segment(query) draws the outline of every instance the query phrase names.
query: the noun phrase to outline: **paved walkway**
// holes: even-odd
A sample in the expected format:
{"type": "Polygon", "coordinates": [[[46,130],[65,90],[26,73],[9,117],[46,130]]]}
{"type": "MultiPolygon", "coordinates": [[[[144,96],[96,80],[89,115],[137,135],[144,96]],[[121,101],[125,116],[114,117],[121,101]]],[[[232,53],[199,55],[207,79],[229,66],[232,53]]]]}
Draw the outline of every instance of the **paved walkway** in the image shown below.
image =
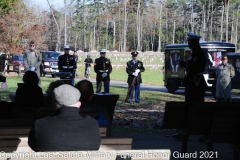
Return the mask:
{"type": "MultiPolygon", "coordinates": [[[[168,93],[167,89],[163,86],[152,85],[146,84],[141,84],[141,86],[140,90],[147,90],[152,91],[163,92],[168,93]]],[[[122,87],[127,88],[128,86],[127,82],[121,81],[111,80],[110,82],[110,86],[122,87]]],[[[181,88],[174,93],[175,94],[183,95],[184,94],[184,90],[185,89],[181,88]]],[[[212,93],[208,91],[208,92],[205,93],[205,97],[208,98],[213,98],[212,93]]],[[[240,99],[240,95],[236,96],[238,95],[233,95],[232,98],[235,99],[240,99]]],[[[94,79],[88,79],[92,82],[96,82],[96,80],[94,79]]],[[[75,79],[78,81],[82,79],[80,78],[75,79]]]]}
{"type": "MultiPolygon", "coordinates": [[[[177,133],[172,130],[163,130],[163,132],[161,133],[123,133],[114,133],[111,135],[116,136],[133,137],[132,149],[137,149],[135,150],[142,149],[170,149],[172,154],[171,155],[171,160],[185,160],[185,159],[189,160],[189,159],[193,160],[197,160],[208,159],[206,158],[200,158],[201,152],[207,152],[207,146],[205,142],[199,142],[198,140],[199,136],[191,136],[189,137],[188,146],[188,153],[193,153],[197,152],[197,158],[176,158],[177,153],[181,153],[181,140],[177,140],[171,137],[172,133],[177,133]],[[175,158],[173,155],[174,152],[175,158]]],[[[228,160],[233,159],[232,156],[232,152],[228,144],[215,144],[213,145],[214,153],[217,153],[217,158],[214,159],[216,160],[228,160]]]]}

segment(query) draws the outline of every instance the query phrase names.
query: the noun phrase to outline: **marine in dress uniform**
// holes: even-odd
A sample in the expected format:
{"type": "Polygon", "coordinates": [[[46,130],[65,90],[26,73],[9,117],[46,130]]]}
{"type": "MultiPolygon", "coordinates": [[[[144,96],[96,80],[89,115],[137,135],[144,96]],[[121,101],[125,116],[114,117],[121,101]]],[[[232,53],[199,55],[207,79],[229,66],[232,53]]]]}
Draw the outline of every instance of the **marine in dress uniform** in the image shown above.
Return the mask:
{"type": "Polygon", "coordinates": [[[185,102],[190,103],[204,102],[204,96],[205,92],[208,88],[204,78],[203,73],[205,69],[207,60],[205,54],[201,48],[200,47],[199,40],[202,36],[188,32],[187,33],[188,37],[187,39],[189,48],[192,50],[192,53],[187,61],[188,62],[182,61],[180,61],[180,66],[186,68],[186,72],[185,77],[184,76],[182,83],[184,87],[185,85],[185,102]]]}
{"type": "Polygon", "coordinates": [[[130,104],[132,101],[132,100],[134,92],[135,90],[135,102],[138,103],[140,102],[140,84],[142,83],[141,72],[144,72],[145,70],[145,69],[142,62],[138,60],[137,61],[138,52],[133,52],[131,53],[132,57],[132,60],[128,61],[127,64],[126,71],[128,74],[128,78],[127,82],[130,89],[131,84],[134,83],[134,86],[132,89],[132,91],[128,101],[130,104]],[[134,77],[136,77],[135,80],[134,80],[134,77]],[[136,81],[134,82],[133,81],[133,80],[136,81]]]}
{"type": "Polygon", "coordinates": [[[101,79],[104,83],[104,91],[105,93],[109,93],[110,77],[111,76],[109,76],[112,71],[112,67],[110,59],[109,59],[105,57],[106,53],[106,50],[105,49],[101,49],[100,52],[101,57],[96,59],[95,60],[94,67],[94,71],[95,71],[97,75],[96,77],[97,85],[97,89],[99,85],[101,81],[101,79]]]}
{"type": "Polygon", "coordinates": [[[224,101],[229,102],[231,101],[231,80],[235,75],[235,71],[234,67],[230,64],[229,65],[227,56],[223,56],[225,57],[222,57],[222,63],[217,67],[216,74],[217,75],[216,80],[216,94],[217,102],[220,102],[224,100],[224,101]]]}
{"type": "Polygon", "coordinates": [[[77,65],[76,64],[75,57],[73,55],[69,55],[70,47],[69,45],[65,45],[64,48],[64,55],[59,56],[58,60],[58,64],[59,72],[69,72],[73,75],[70,77],[61,77],[61,79],[69,79],[71,80],[71,84],[74,85],[74,81],[76,69],[77,65]]]}
{"type": "Polygon", "coordinates": [[[25,71],[26,71],[30,70],[35,72],[38,75],[39,83],[38,85],[41,86],[40,71],[40,66],[42,63],[42,58],[40,54],[39,54],[37,50],[35,50],[35,45],[33,41],[31,41],[30,44],[29,49],[24,52],[23,59],[24,67],[25,71]]]}

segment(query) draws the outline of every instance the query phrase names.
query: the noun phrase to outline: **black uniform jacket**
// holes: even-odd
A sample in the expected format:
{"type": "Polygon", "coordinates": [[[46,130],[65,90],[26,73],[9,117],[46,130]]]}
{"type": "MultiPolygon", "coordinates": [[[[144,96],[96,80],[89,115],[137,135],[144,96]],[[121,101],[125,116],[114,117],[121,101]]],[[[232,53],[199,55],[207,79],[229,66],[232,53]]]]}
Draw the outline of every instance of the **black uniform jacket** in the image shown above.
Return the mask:
{"type": "Polygon", "coordinates": [[[59,56],[58,60],[58,64],[59,72],[68,72],[72,73],[72,77],[70,78],[74,78],[75,76],[75,74],[74,73],[77,67],[75,59],[75,56],[71,55],[64,54],[64,55],[59,56]]]}
{"type": "Polygon", "coordinates": [[[93,63],[93,60],[91,58],[87,58],[83,61],[87,63],[85,65],[86,69],[88,66],[91,67],[91,64],[88,63],[93,63]]]}
{"type": "Polygon", "coordinates": [[[180,63],[181,66],[185,68],[187,73],[186,75],[188,78],[187,82],[190,82],[185,84],[187,85],[185,86],[189,86],[194,85],[194,77],[196,80],[196,75],[200,82],[199,87],[203,87],[203,89],[207,89],[207,85],[204,78],[203,73],[205,69],[207,61],[206,58],[205,54],[201,48],[200,47],[200,46],[193,49],[192,48],[192,53],[187,61],[188,62],[184,62],[180,63]]]}
{"type": "Polygon", "coordinates": [[[101,81],[103,72],[101,71],[104,71],[109,70],[105,73],[107,73],[107,77],[104,78],[103,81],[110,81],[110,77],[109,75],[112,71],[112,66],[110,60],[110,59],[104,57],[100,57],[100,58],[95,59],[94,68],[94,70],[97,74],[96,80],[99,81],[101,81]]]}
{"type": "Polygon", "coordinates": [[[144,72],[145,70],[145,69],[142,62],[138,60],[137,61],[135,64],[133,60],[131,60],[127,62],[126,72],[128,73],[128,79],[127,83],[131,84],[133,80],[133,79],[135,76],[131,74],[134,73],[136,69],[138,69],[141,71],[139,72],[134,84],[138,84],[142,83],[141,72],[144,72]]]}
{"type": "Polygon", "coordinates": [[[54,116],[48,116],[41,119],[36,120],[35,124],[32,128],[29,134],[28,139],[28,143],[31,148],[35,151],[71,151],[92,150],[98,150],[100,146],[101,141],[99,132],[99,128],[98,124],[96,120],[89,116],[81,116],[79,113],[79,108],[73,107],[62,107],[57,109],[54,116]]]}

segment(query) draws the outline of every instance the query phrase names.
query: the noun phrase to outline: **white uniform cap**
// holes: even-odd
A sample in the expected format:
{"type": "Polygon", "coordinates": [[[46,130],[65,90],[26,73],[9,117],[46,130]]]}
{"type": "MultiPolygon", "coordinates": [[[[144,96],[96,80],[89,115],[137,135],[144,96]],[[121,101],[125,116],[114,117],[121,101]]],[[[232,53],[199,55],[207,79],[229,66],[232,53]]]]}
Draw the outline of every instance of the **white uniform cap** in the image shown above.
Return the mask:
{"type": "Polygon", "coordinates": [[[106,53],[106,49],[100,49],[99,52],[102,53],[106,53]]]}
{"type": "Polygon", "coordinates": [[[70,46],[68,45],[64,45],[64,49],[70,49],[70,46]]]}

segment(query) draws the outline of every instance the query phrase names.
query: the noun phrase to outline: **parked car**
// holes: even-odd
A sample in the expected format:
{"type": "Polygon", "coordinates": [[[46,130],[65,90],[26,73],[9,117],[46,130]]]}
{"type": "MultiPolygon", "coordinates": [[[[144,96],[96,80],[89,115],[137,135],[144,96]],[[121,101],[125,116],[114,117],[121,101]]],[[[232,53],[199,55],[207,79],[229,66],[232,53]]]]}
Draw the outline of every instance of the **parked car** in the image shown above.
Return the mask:
{"type": "Polygon", "coordinates": [[[16,55],[14,56],[13,57],[13,65],[14,63],[13,70],[16,71],[18,74],[19,72],[19,63],[21,67],[21,72],[24,72],[23,55],[16,55]]]}
{"type": "Polygon", "coordinates": [[[42,77],[43,75],[43,77],[47,74],[51,74],[54,79],[55,76],[55,72],[59,72],[58,65],[58,58],[61,54],[59,52],[53,51],[41,51],[42,57],[42,63],[40,67],[40,73],[42,77]]]}

